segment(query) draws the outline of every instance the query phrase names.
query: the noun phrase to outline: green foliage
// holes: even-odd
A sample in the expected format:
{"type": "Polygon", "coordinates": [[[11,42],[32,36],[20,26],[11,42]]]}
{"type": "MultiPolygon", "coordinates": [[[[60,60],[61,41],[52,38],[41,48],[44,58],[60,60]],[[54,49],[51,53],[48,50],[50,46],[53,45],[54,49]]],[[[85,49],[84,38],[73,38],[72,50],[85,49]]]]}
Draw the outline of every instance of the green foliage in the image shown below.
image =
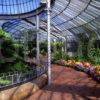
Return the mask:
{"type": "MultiPolygon", "coordinates": [[[[1,45],[1,52],[3,57],[6,58],[11,58],[15,59],[19,58],[23,59],[24,55],[24,49],[22,45],[16,43],[9,39],[8,40],[4,40],[1,45]]],[[[5,61],[1,58],[3,62],[5,61]]],[[[6,62],[8,62],[7,60],[6,62]]]]}
{"type": "Polygon", "coordinates": [[[88,58],[88,55],[87,57],[88,54],[88,50],[87,52],[89,40],[86,35],[87,34],[81,33],[78,35],[79,41],[78,54],[78,59],[81,61],[89,59],[88,58]]]}
{"type": "Polygon", "coordinates": [[[98,48],[91,48],[90,52],[89,53],[89,57],[91,62],[95,64],[100,64],[100,49],[98,48]]]}
{"type": "Polygon", "coordinates": [[[1,51],[3,56],[9,58],[14,56],[15,50],[14,45],[13,47],[13,42],[9,39],[5,40],[4,40],[1,45],[1,51]]]}
{"type": "Polygon", "coordinates": [[[1,43],[0,47],[1,45],[0,49],[1,47],[1,52],[2,56],[0,56],[0,70],[1,74],[3,71],[4,73],[10,71],[24,71],[28,70],[28,68],[24,62],[23,64],[24,58],[24,45],[23,44],[19,44],[15,42],[15,41],[10,38],[9,34],[0,29],[0,37],[1,43]],[[14,60],[10,61],[5,59],[5,58],[9,59],[11,58],[14,60]]]}
{"type": "Polygon", "coordinates": [[[54,62],[58,60],[62,59],[62,52],[60,51],[56,51],[53,55],[52,59],[54,62]]]}
{"type": "Polygon", "coordinates": [[[62,59],[67,60],[71,59],[70,58],[67,53],[63,52],[62,55],[62,59]]]}
{"type": "Polygon", "coordinates": [[[36,48],[33,48],[28,55],[30,58],[36,57],[36,48]]]}
{"type": "Polygon", "coordinates": [[[5,60],[4,59],[0,59],[0,64],[5,63],[5,60]]]}
{"type": "MultiPolygon", "coordinates": [[[[61,42],[57,42],[55,43],[51,43],[51,52],[55,51],[54,50],[55,47],[56,49],[56,51],[61,51],[63,46],[63,43],[61,42]]],[[[40,43],[40,52],[42,55],[46,55],[47,51],[47,44],[48,46],[47,41],[44,41],[40,43]]]]}
{"type": "Polygon", "coordinates": [[[31,50],[34,48],[36,48],[36,39],[32,40],[34,41],[28,41],[28,49],[31,50]]]}
{"type": "Polygon", "coordinates": [[[78,54],[78,59],[81,61],[88,61],[89,59],[88,52],[89,54],[88,50],[89,52],[89,49],[93,48],[93,42],[96,38],[96,36],[95,32],[90,32],[90,34],[88,34],[89,36],[88,38],[87,35],[84,33],[82,33],[78,34],[79,42],[78,52],[77,56],[78,54]]]}
{"type": "Polygon", "coordinates": [[[35,57],[36,57],[36,39],[35,37],[32,41],[28,41],[28,52],[29,50],[28,57],[32,58],[35,57]]]}
{"type": "Polygon", "coordinates": [[[23,62],[20,61],[15,63],[14,62],[13,66],[9,67],[12,69],[9,70],[14,71],[23,72],[27,71],[28,66],[23,63],[23,62]]]}
{"type": "Polygon", "coordinates": [[[0,38],[6,38],[4,39],[10,38],[10,35],[1,29],[0,30],[0,38]]]}
{"type": "Polygon", "coordinates": [[[0,79],[0,84],[6,85],[11,83],[11,81],[2,79],[0,79]]]}
{"type": "Polygon", "coordinates": [[[52,63],[54,63],[58,60],[63,59],[67,60],[69,58],[67,54],[68,53],[66,53],[62,51],[62,46],[63,48],[64,44],[63,42],[60,42],[56,41],[58,42],[52,43],[52,46],[51,47],[56,50],[51,50],[53,51],[52,58],[52,63]]]}
{"type": "Polygon", "coordinates": [[[1,64],[2,65],[0,69],[0,73],[15,72],[13,71],[23,72],[27,72],[25,71],[29,70],[29,66],[27,65],[22,61],[18,59],[13,62],[12,63],[8,62],[1,64]]]}
{"type": "Polygon", "coordinates": [[[13,56],[14,57],[17,59],[17,58],[22,59],[23,59],[24,55],[24,50],[25,52],[24,47],[24,45],[16,43],[13,43],[14,51],[15,49],[13,56]]]}
{"type": "Polygon", "coordinates": [[[72,60],[79,61],[77,53],[75,54],[71,57],[70,58],[69,55],[67,60],[72,60]]]}
{"type": "Polygon", "coordinates": [[[95,32],[89,32],[91,33],[87,35],[89,35],[89,39],[84,33],[82,33],[78,35],[79,41],[78,54],[77,53],[78,57],[78,60],[83,61],[89,61],[94,64],[100,64],[100,49],[98,48],[94,48],[94,43],[96,40],[96,36],[95,32]]]}
{"type": "Polygon", "coordinates": [[[40,52],[42,55],[46,55],[47,51],[47,41],[43,41],[45,42],[41,42],[40,45],[40,52]]]}
{"type": "Polygon", "coordinates": [[[64,59],[62,60],[66,60],[70,59],[68,55],[67,54],[67,53],[60,51],[56,51],[56,52],[52,54],[52,63],[54,63],[59,60],[64,59]]]}
{"type": "Polygon", "coordinates": [[[63,42],[56,42],[55,44],[57,51],[62,50],[62,48],[64,44],[63,42]]]}

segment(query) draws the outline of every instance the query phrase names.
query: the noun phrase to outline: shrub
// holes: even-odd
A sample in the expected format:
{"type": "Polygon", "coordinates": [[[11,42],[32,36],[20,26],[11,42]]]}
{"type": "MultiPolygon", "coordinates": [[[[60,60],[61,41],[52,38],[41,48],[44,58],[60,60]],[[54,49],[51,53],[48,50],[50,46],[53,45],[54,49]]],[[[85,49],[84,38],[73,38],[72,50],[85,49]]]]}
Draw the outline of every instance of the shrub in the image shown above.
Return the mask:
{"type": "Polygon", "coordinates": [[[1,45],[1,52],[3,56],[9,58],[14,56],[15,50],[14,45],[13,47],[13,42],[9,39],[7,40],[3,40],[3,41],[1,45]]]}
{"type": "Polygon", "coordinates": [[[95,64],[100,64],[100,49],[98,48],[91,48],[90,52],[89,53],[90,61],[95,64]]]}
{"type": "Polygon", "coordinates": [[[12,70],[17,71],[21,72],[20,71],[24,72],[27,71],[27,67],[29,67],[22,62],[20,61],[18,62],[17,62],[13,65],[13,69],[12,70]]]}
{"type": "Polygon", "coordinates": [[[40,45],[40,52],[42,55],[46,55],[47,51],[47,41],[43,42],[41,42],[40,45]]]}
{"type": "Polygon", "coordinates": [[[3,56],[4,57],[0,56],[0,70],[1,74],[3,71],[5,73],[9,71],[24,71],[28,70],[28,68],[26,64],[25,66],[23,59],[24,61],[24,53],[25,49],[24,51],[24,45],[23,44],[19,44],[10,38],[9,34],[1,30],[0,31],[0,39],[2,42],[0,46],[1,46],[0,49],[1,47],[1,52],[3,56]],[[3,57],[7,58],[10,59],[8,58],[13,58],[12,62],[8,60],[4,59],[3,58],[3,57]]]}
{"type": "Polygon", "coordinates": [[[56,51],[53,55],[53,60],[56,61],[62,59],[62,52],[60,51],[56,51]]]}

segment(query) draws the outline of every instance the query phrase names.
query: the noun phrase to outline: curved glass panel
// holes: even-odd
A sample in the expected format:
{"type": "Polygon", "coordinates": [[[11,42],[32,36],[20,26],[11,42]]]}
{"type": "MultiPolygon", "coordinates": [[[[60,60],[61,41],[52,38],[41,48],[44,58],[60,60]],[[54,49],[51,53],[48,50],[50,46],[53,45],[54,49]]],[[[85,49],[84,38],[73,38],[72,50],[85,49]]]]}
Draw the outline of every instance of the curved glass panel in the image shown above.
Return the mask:
{"type": "Polygon", "coordinates": [[[40,7],[40,0],[0,0],[0,13],[1,15],[8,14],[20,14],[29,12],[35,10],[39,7],[40,7]]]}
{"type": "MultiPolygon", "coordinates": [[[[55,2],[52,8],[51,17],[51,26],[52,34],[55,35],[61,36],[65,36],[66,38],[70,36],[69,40],[75,36],[75,37],[80,33],[84,33],[88,35],[90,31],[88,30],[96,31],[99,37],[100,31],[100,0],[55,0],[55,2]]],[[[47,14],[45,13],[41,15],[40,16],[41,19],[40,26],[44,33],[46,33],[47,29],[47,14]]],[[[16,23],[15,22],[13,23],[17,24],[17,27],[20,27],[19,22],[20,24],[20,21],[16,23]]],[[[20,0],[16,1],[20,4],[22,4],[22,1],[25,1],[23,0],[18,1],[20,0]]],[[[10,31],[13,32],[13,29],[9,27],[13,27],[8,25],[9,26],[7,26],[4,28],[8,27],[12,30],[10,31]]],[[[30,18],[29,21],[36,23],[35,22],[34,20],[30,18]]],[[[3,5],[7,5],[7,3],[3,3],[3,5]]],[[[23,30],[23,28],[19,28],[21,29],[17,29],[19,30],[23,30]]],[[[37,1],[37,0],[34,0],[33,0],[34,2],[37,1]]],[[[28,0],[24,0],[27,2],[28,2],[28,0]]],[[[38,0],[39,1],[39,2],[36,3],[39,4],[40,1],[38,0]]],[[[6,1],[8,0],[4,0],[6,1]]],[[[33,1],[31,0],[31,2],[33,1]]],[[[28,5],[27,7],[29,7],[28,5]]],[[[26,7],[25,9],[27,9],[26,7]]],[[[7,25],[7,23],[5,24],[7,25]]],[[[22,26],[24,26],[23,24],[22,26]]],[[[24,7],[23,8],[24,10],[24,7]]],[[[11,24],[11,21],[10,22],[11,24]]],[[[26,22],[27,24],[27,21],[26,22]]]]}
{"type": "Polygon", "coordinates": [[[24,37],[26,37],[23,35],[26,35],[22,32],[24,31],[31,30],[29,29],[34,29],[34,26],[22,20],[18,19],[16,20],[12,20],[5,23],[4,23],[2,27],[3,29],[4,30],[9,33],[10,33],[11,37],[16,40],[18,41],[21,40],[19,41],[24,41],[24,37]]]}

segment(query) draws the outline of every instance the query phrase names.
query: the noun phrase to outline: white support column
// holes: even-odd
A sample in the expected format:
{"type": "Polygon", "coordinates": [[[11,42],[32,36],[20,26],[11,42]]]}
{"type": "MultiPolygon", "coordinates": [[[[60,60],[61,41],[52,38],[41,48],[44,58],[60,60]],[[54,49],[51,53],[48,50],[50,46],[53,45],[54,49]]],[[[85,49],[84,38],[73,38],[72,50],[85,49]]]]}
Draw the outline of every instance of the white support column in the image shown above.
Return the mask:
{"type": "Polygon", "coordinates": [[[50,24],[50,6],[51,0],[47,0],[47,26],[48,40],[48,83],[50,86],[51,82],[51,40],[50,35],[51,31],[50,24]]]}
{"type": "Polygon", "coordinates": [[[67,51],[67,41],[65,37],[65,54],[67,51]]]}
{"type": "Polygon", "coordinates": [[[54,54],[56,51],[56,39],[54,39],[54,54]]]}
{"type": "Polygon", "coordinates": [[[24,38],[24,47],[25,53],[24,57],[25,61],[27,61],[28,55],[28,31],[25,31],[24,38]]]}
{"type": "Polygon", "coordinates": [[[40,25],[39,19],[39,15],[37,15],[36,18],[36,24],[37,36],[37,40],[36,38],[37,44],[37,63],[40,64],[40,56],[39,58],[40,53],[39,42],[39,23],[40,25]]]}
{"type": "MultiPolygon", "coordinates": [[[[64,50],[64,45],[62,48],[62,59],[64,58],[64,54],[63,56],[64,50]]],[[[64,43],[63,38],[62,40],[63,45],[64,43]]]]}

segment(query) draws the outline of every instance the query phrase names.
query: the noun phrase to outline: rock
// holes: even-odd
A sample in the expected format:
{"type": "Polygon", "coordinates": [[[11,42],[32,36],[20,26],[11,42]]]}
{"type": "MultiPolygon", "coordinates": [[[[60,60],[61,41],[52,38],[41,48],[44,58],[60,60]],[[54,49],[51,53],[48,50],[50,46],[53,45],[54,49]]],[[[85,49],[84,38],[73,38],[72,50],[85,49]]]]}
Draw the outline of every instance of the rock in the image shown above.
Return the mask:
{"type": "Polygon", "coordinates": [[[5,90],[0,92],[0,100],[23,100],[30,95],[34,93],[41,88],[47,83],[47,75],[45,74],[32,81],[27,83],[22,84],[24,85],[17,86],[13,88],[5,90]]]}
{"type": "Polygon", "coordinates": [[[34,85],[34,87],[32,91],[32,94],[41,88],[45,85],[46,85],[48,78],[47,80],[47,75],[45,74],[35,80],[33,81],[34,85]]]}
{"type": "Polygon", "coordinates": [[[35,93],[38,89],[39,91],[39,89],[38,85],[34,84],[34,87],[31,93],[31,94],[35,93]]]}
{"type": "Polygon", "coordinates": [[[30,82],[25,84],[24,84],[19,87],[15,92],[12,97],[11,100],[22,100],[30,94],[31,94],[33,87],[34,87],[32,83],[30,82]]]}
{"type": "Polygon", "coordinates": [[[0,100],[10,100],[10,98],[11,98],[13,93],[15,92],[17,87],[14,88],[6,90],[0,92],[0,100]]]}
{"type": "Polygon", "coordinates": [[[38,78],[34,81],[32,82],[34,83],[40,88],[42,88],[47,82],[47,75],[46,74],[42,75],[42,76],[38,78]]]}

